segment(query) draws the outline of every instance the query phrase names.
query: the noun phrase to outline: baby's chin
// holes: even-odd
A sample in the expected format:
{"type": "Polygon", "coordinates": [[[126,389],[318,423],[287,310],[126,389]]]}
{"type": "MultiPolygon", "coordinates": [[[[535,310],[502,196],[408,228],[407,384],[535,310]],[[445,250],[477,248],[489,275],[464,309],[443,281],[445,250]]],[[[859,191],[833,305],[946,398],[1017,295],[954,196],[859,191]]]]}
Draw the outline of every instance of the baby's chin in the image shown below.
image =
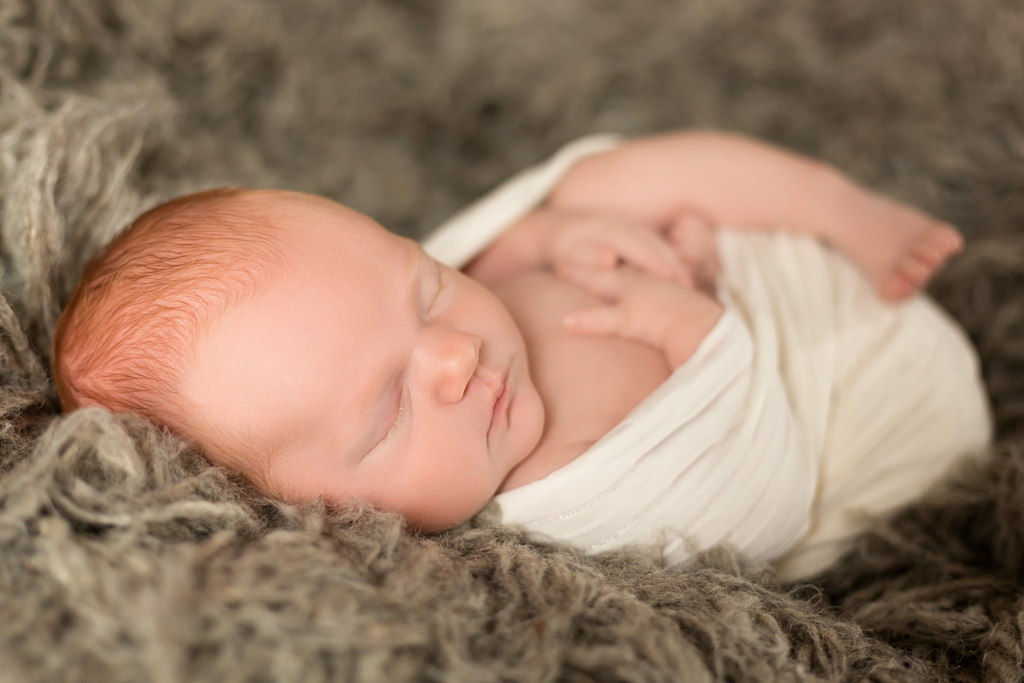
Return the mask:
{"type": "Polygon", "coordinates": [[[425,499],[420,497],[416,505],[411,505],[403,510],[393,510],[404,518],[407,529],[414,532],[431,533],[443,532],[458,526],[470,520],[487,507],[498,491],[499,485],[483,486],[473,491],[471,496],[465,495],[470,482],[464,482],[460,492],[464,495],[456,497],[447,497],[442,494],[425,499]]]}
{"type": "MultiPolygon", "coordinates": [[[[438,518],[425,518],[414,515],[402,515],[405,521],[406,527],[410,531],[422,533],[438,533],[446,531],[458,526],[468,521],[485,508],[487,503],[485,503],[471,513],[467,513],[450,517],[438,518]]],[[[488,501],[494,496],[492,491],[492,496],[488,497],[488,501]]]]}
{"type": "Polygon", "coordinates": [[[542,440],[547,420],[547,411],[540,394],[531,377],[528,386],[524,386],[518,399],[517,412],[518,423],[530,427],[527,431],[518,435],[518,452],[509,460],[508,467],[492,494],[493,496],[523,485],[541,477],[524,477],[527,473],[536,469],[538,464],[535,460],[550,460],[544,457],[542,440]]]}

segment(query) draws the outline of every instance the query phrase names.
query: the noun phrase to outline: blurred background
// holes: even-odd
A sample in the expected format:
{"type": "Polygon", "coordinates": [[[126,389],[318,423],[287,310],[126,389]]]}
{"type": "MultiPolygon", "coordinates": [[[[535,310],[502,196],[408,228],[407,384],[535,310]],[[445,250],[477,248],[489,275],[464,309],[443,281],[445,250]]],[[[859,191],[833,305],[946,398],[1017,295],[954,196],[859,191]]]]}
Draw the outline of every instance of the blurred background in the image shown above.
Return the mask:
{"type": "Polygon", "coordinates": [[[614,131],[629,135],[696,126],[739,130],[832,162],[860,180],[927,209],[975,234],[1010,230],[1024,218],[1024,134],[1024,5],[998,0],[508,0],[53,0],[7,3],[0,22],[0,59],[14,79],[53,112],[72,94],[84,95],[132,120],[144,139],[130,175],[141,191],[163,196],[218,183],[292,188],[331,196],[408,235],[421,235],[463,204],[573,138],[591,131],[614,131]]]}

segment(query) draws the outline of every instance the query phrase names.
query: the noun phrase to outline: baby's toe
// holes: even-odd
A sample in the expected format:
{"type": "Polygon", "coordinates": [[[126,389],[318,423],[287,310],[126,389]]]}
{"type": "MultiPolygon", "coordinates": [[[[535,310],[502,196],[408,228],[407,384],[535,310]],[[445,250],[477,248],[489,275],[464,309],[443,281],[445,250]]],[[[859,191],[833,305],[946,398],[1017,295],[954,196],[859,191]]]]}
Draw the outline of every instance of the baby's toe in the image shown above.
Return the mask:
{"type": "Polygon", "coordinates": [[[963,239],[959,233],[950,227],[940,226],[927,233],[911,247],[910,251],[903,259],[907,267],[911,267],[911,274],[915,277],[921,277],[923,271],[923,281],[930,278],[951,256],[959,252],[963,246],[963,239]]]}
{"type": "Polygon", "coordinates": [[[896,287],[896,294],[895,299],[900,300],[905,299],[917,293],[920,289],[920,283],[906,278],[901,278],[896,287]]]}
{"type": "Polygon", "coordinates": [[[950,248],[956,243],[944,238],[920,242],[895,263],[883,287],[879,287],[884,297],[891,300],[903,299],[922,289],[951,254],[950,248]]]}
{"type": "Polygon", "coordinates": [[[882,275],[876,283],[879,294],[885,299],[895,301],[905,299],[920,290],[934,271],[934,267],[930,266],[927,261],[915,257],[911,254],[907,254],[882,275]]]}
{"type": "Polygon", "coordinates": [[[919,286],[925,282],[934,271],[934,267],[930,265],[926,259],[918,258],[916,254],[912,253],[906,256],[898,262],[895,267],[896,274],[913,284],[919,286]]]}
{"type": "Polygon", "coordinates": [[[919,263],[931,270],[935,270],[949,258],[949,251],[942,243],[935,241],[926,241],[918,244],[913,247],[905,258],[908,260],[919,263]]]}
{"type": "Polygon", "coordinates": [[[942,241],[950,254],[956,253],[962,250],[964,246],[964,240],[963,236],[957,229],[950,225],[946,224],[941,224],[936,231],[942,241]]]}
{"type": "Polygon", "coordinates": [[[885,279],[877,285],[877,289],[881,297],[886,300],[893,301],[899,301],[905,299],[918,291],[919,287],[918,283],[899,272],[891,271],[885,279]]]}
{"type": "Polygon", "coordinates": [[[962,250],[964,243],[962,235],[953,227],[943,224],[937,226],[926,232],[916,246],[918,250],[928,254],[930,261],[934,262],[937,267],[951,256],[962,250]]]}

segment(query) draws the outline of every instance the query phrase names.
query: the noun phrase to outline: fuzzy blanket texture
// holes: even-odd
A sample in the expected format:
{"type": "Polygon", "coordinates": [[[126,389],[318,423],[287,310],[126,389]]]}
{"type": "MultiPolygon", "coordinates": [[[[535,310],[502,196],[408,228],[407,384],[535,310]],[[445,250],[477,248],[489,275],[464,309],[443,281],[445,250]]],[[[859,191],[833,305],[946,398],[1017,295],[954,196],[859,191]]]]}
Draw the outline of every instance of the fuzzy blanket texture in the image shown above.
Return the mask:
{"type": "Polygon", "coordinates": [[[1024,673],[1024,6],[1013,0],[159,0],[4,0],[0,7],[0,681],[854,681],[1019,681],[1024,673]],[[269,501],[174,438],[138,420],[92,409],[61,415],[47,369],[54,324],[86,260],[140,210],[179,193],[225,184],[291,188],[332,196],[404,234],[419,235],[509,175],[587,132],[645,133],[694,126],[735,129],[826,160],[867,184],[958,224],[968,236],[968,248],[934,284],[931,293],[965,325],[980,350],[998,427],[997,446],[985,462],[959,468],[949,480],[894,518],[877,522],[850,554],[805,586],[780,585],[767,568],[749,565],[726,549],[714,549],[683,568],[666,568],[640,551],[587,559],[568,549],[529,544],[513,529],[488,524],[488,513],[442,536],[411,535],[395,516],[361,508],[338,514],[269,501]]]}

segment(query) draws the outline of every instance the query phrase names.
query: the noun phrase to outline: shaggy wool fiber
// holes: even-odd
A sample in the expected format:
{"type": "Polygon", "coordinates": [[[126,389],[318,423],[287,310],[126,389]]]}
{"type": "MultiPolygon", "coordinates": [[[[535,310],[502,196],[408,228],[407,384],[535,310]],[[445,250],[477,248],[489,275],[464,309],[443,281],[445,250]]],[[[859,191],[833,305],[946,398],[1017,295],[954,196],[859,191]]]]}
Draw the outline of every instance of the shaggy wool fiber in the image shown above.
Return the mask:
{"type": "Polygon", "coordinates": [[[0,681],[776,681],[1019,681],[1024,669],[1024,6],[1011,0],[514,0],[3,0],[0,8],[0,681]],[[784,587],[767,571],[716,548],[685,567],[667,569],[639,551],[587,559],[565,548],[531,545],[512,529],[488,524],[488,513],[442,536],[410,535],[395,516],[358,508],[342,514],[274,504],[152,425],[92,409],[61,416],[47,371],[54,324],[87,258],[142,208],[182,192],[228,183],[291,188],[329,195],[406,234],[419,235],[467,201],[575,136],[602,129],[633,133],[708,125],[745,132],[832,162],[861,181],[960,225],[969,237],[968,249],[937,281],[932,292],[966,326],[979,348],[999,428],[993,457],[960,470],[921,501],[862,537],[853,551],[810,584],[784,587]]]}

